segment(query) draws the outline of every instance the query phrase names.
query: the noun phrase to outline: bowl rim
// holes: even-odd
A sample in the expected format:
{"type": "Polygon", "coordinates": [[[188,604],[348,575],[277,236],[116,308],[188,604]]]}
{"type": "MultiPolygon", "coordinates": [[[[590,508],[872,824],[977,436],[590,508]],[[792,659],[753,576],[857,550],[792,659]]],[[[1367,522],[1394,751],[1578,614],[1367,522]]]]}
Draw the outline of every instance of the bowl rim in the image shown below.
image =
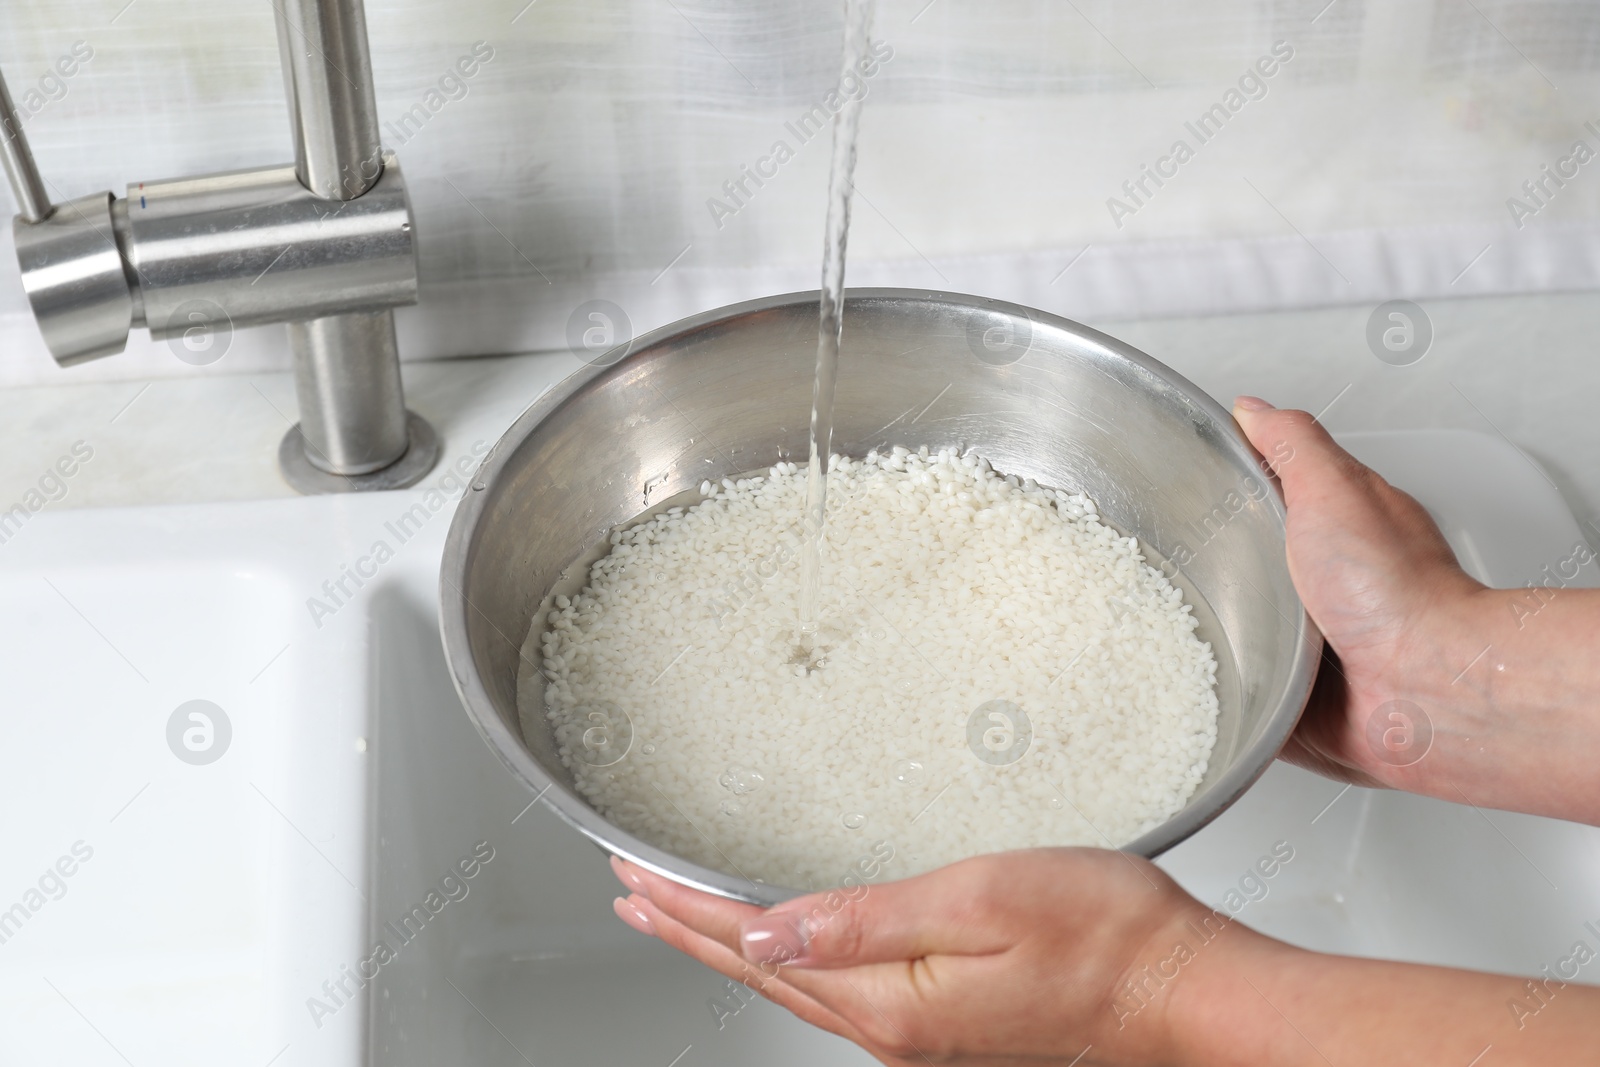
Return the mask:
{"type": "MultiPolygon", "coordinates": [[[[482,738],[517,779],[562,820],[607,851],[691,888],[766,907],[806,893],[696,864],[641,839],[615,825],[552,776],[529,752],[499,715],[473,662],[468,633],[468,613],[476,610],[464,593],[471,549],[494,485],[509,459],[542,422],[597,378],[663,343],[722,322],[780,308],[820,303],[819,289],[766,296],[723,306],[680,319],[619,345],[624,354],[580,368],[541,394],[509,427],[483,457],[451,521],[442,556],[439,587],[441,636],[452,680],[464,708],[482,738]]],[[[1283,700],[1258,734],[1211,787],[1208,804],[1190,806],[1122,847],[1121,851],[1152,859],[1193,835],[1226,810],[1263,775],[1282,750],[1308,703],[1322,657],[1323,637],[1295,593],[1299,619],[1290,621],[1300,632],[1283,700]]],[[[1266,497],[1280,526],[1287,520],[1281,486],[1232,417],[1215,399],[1166,365],[1122,341],[1064,317],[998,299],[923,289],[873,287],[845,289],[846,304],[877,300],[945,304],[1019,317],[1075,336],[1133,364],[1165,383],[1223,430],[1226,449],[1239,465],[1263,475],[1274,491],[1266,497]]],[[[500,634],[520,651],[526,638],[500,634]]]]}

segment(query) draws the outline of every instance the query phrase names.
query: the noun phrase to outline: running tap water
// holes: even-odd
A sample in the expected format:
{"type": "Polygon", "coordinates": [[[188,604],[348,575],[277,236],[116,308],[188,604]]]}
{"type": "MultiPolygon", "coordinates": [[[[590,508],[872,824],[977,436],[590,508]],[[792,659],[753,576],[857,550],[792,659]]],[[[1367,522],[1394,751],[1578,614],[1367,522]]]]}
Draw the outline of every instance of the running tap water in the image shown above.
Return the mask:
{"type": "Polygon", "coordinates": [[[864,93],[845,94],[845,85],[856,79],[861,64],[867,59],[873,0],[846,0],[845,34],[839,92],[844,102],[834,121],[826,217],[817,354],[810,428],[810,459],[807,479],[800,564],[799,628],[803,645],[817,632],[821,577],[821,548],[825,528],[827,493],[827,474],[833,424],[833,408],[842,330],[844,275],[858,131],[864,93]]]}

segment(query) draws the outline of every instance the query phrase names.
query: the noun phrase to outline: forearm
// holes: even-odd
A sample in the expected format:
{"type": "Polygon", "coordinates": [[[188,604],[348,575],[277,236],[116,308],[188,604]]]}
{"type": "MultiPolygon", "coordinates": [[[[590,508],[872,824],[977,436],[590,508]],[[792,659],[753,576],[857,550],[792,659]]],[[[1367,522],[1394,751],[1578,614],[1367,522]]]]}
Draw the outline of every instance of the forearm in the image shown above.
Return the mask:
{"type": "Polygon", "coordinates": [[[1488,1066],[1600,1063],[1600,989],[1563,982],[1555,972],[1531,980],[1426,966],[1316,954],[1253,933],[1236,941],[1199,982],[1189,983],[1173,1004],[1174,1064],[1184,1067],[1220,1067],[1361,1064],[1365,1067],[1444,1065],[1448,1067],[1488,1066]]]}
{"type": "Polygon", "coordinates": [[[1413,698],[1429,717],[1433,734],[1430,750],[1416,763],[1390,772],[1391,785],[1454,802],[1552,816],[1600,826],[1600,590],[1543,588],[1536,590],[1480,590],[1439,624],[1438,661],[1417,672],[1431,679],[1413,698]]]}

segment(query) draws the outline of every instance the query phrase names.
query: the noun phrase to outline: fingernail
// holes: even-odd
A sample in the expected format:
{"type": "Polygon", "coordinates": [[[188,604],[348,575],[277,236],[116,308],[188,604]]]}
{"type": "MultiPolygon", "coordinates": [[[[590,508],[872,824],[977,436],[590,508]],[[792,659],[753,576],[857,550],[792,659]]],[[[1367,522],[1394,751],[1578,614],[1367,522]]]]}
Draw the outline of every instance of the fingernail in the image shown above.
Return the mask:
{"type": "Polygon", "coordinates": [[[655,931],[652,923],[648,916],[631,900],[619,897],[614,899],[613,908],[615,914],[631,927],[640,932],[650,936],[655,936],[655,931]]]}
{"type": "Polygon", "coordinates": [[[648,899],[649,895],[642,879],[623,861],[619,857],[612,855],[610,859],[611,868],[618,879],[625,885],[642,896],[648,899]]]}
{"type": "Polygon", "coordinates": [[[1247,395],[1236,396],[1233,407],[1256,412],[1276,410],[1272,404],[1258,397],[1247,395]]]}
{"type": "Polygon", "coordinates": [[[747,921],[741,925],[740,936],[741,953],[747,961],[759,964],[783,964],[803,961],[809,945],[808,932],[803,922],[786,916],[765,915],[747,921]]]}

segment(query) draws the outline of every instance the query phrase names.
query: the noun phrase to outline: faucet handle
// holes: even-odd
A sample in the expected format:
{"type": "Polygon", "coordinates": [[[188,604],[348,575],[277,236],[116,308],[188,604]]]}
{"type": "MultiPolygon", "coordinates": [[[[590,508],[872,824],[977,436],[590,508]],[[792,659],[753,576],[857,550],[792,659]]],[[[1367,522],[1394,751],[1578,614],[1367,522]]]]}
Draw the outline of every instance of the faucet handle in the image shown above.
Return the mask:
{"type": "Polygon", "coordinates": [[[122,352],[135,320],[134,286],[129,280],[111,193],[105,192],[53,205],[2,77],[0,78],[0,153],[19,209],[12,225],[23,286],[48,349],[61,367],[122,352]]]}
{"type": "Polygon", "coordinates": [[[0,74],[0,134],[4,135],[0,147],[0,153],[22,218],[29,223],[39,223],[51,214],[53,206],[21,125],[20,119],[8,91],[2,74],[0,74]]]}

